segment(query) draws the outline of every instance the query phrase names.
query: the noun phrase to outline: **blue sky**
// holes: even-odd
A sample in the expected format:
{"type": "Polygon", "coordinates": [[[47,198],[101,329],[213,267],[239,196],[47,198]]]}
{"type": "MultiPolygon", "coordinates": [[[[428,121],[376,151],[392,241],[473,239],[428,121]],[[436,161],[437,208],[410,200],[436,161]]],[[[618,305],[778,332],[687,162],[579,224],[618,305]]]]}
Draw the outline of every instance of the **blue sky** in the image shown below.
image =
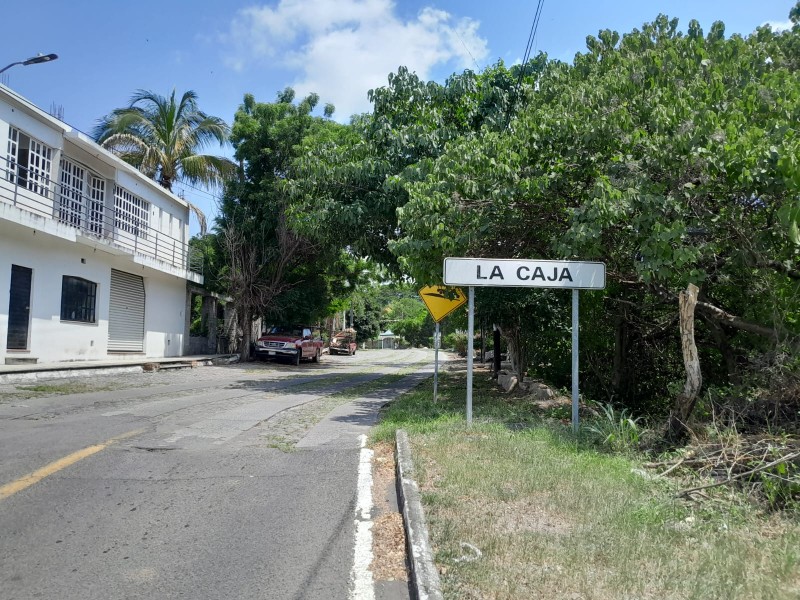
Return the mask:
{"type": "MultiPolygon", "coordinates": [[[[14,67],[0,76],[1,81],[47,111],[54,105],[63,107],[64,121],[89,133],[99,117],[127,103],[134,90],[147,89],[167,96],[172,89],[197,91],[201,110],[230,122],[245,93],[253,93],[258,101],[272,101],[285,86],[294,86],[299,95],[313,91],[337,107],[335,118],[345,122],[351,113],[368,111],[367,90],[386,84],[388,74],[403,64],[424,78],[442,81],[451,73],[468,68],[478,70],[501,59],[510,65],[523,57],[537,2],[504,0],[263,0],[214,2],[207,0],[114,2],[82,0],[40,0],[32,4],[21,2],[6,3],[3,9],[3,35],[0,44],[0,67],[40,53],[57,53],[60,59],[48,64],[14,67]]],[[[566,62],[585,47],[585,37],[607,27],[623,34],[663,13],[680,19],[681,30],[695,17],[706,31],[716,19],[726,23],[726,34],[748,34],[763,23],[786,27],[789,13],[796,0],[545,0],[534,49],[566,62]]],[[[212,194],[186,188],[185,195],[211,217],[216,212],[212,194]]],[[[230,155],[231,149],[211,151],[230,155]]]]}

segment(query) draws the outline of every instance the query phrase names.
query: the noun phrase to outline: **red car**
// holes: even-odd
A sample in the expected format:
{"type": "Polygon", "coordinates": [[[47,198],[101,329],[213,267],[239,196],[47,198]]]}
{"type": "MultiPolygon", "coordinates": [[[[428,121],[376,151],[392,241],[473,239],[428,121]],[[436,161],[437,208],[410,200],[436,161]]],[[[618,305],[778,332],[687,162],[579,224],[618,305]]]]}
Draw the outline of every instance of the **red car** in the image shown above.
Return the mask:
{"type": "Polygon", "coordinates": [[[254,350],[256,359],[264,360],[285,359],[298,366],[303,358],[318,363],[322,353],[323,343],[319,330],[308,326],[285,326],[279,325],[268,328],[256,342],[254,350]]]}

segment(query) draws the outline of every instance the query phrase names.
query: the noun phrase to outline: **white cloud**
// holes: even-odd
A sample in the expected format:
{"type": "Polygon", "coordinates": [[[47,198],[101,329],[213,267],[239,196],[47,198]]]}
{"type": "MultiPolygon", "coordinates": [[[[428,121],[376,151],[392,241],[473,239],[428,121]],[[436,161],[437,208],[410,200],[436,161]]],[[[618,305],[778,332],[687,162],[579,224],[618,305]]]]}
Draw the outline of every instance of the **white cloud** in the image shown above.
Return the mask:
{"type": "Polygon", "coordinates": [[[411,20],[398,18],[393,0],[280,0],[277,4],[252,7],[239,10],[222,40],[227,49],[226,64],[236,70],[275,66],[295,71],[297,75],[291,83],[300,97],[312,91],[319,93],[323,102],[333,102],[338,120],[346,120],[351,114],[370,110],[366,91],[387,84],[387,75],[403,65],[424,79],[430,79],[436,67],[451,65],[453,69],[473,68],[488,56],[487,41],[478,34],[479,22],[469,18],[458,18],[440,9],[424,8],[411,20]]]}
{"type": "Polygon", "coordinates": [[[779,32],[789,30],[791,30],[793,26],[793,22],[786,20],[788,21],[768,21],[762,24],[762,26],[766,25],[770,27],[774,32],[779,32]]]}

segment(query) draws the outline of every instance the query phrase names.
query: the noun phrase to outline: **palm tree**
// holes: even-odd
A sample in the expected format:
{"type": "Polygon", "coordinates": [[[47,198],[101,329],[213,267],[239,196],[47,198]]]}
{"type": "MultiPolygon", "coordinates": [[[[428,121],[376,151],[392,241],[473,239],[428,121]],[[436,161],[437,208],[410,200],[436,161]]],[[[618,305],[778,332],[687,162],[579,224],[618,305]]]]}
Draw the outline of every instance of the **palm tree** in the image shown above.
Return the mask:
{"type": "MultiPolygon", "coordinates": [[[[220,118],[207,115],[198,109],[196,92],[189,90],[177,102],[175,89],[168,98],[145,90],[138,90],[133,96],[128,107],[115,110],[100,120],[93,133],[97,142],[156,181],[171,192],[174,181],[182,180],[190,184],[201,184],[212,188],[222,184],[235,173],[236,165],[227,158],[198,153],[215,140],[222,146],[227,142],[230,132],[229,126],[220,118]]],[[[201,232],[205,232],[205,217],[199,209],[190,203],[190,207],[199,219],[201,232]]]]}

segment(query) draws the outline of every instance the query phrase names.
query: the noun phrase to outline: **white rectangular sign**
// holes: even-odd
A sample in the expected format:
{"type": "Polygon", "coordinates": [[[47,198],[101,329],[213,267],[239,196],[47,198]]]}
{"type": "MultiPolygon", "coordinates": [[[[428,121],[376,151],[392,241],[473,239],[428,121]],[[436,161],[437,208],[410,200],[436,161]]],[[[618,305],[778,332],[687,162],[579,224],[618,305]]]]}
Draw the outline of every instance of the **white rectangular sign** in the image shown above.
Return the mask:
{"type": "Polygon", "coordinates": [[[444,281],[446,285],[514,287],[529,287],[575,289],[603,289],[605,285],[605,264],[599,262],[474,258],[444,258],[444,281]]]}

